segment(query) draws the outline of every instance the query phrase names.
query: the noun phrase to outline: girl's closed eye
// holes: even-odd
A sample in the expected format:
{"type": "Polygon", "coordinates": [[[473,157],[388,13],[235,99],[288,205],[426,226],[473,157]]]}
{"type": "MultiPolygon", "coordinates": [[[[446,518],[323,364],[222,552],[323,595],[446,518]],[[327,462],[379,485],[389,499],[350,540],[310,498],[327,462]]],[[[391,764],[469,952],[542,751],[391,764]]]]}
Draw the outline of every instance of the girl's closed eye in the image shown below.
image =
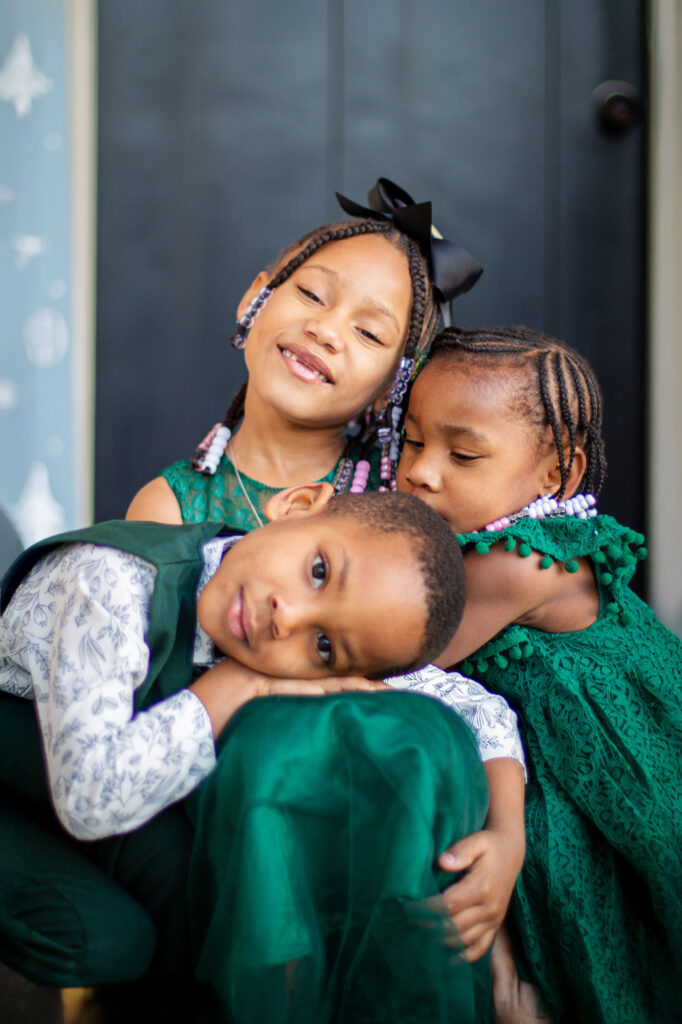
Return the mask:
{"type": "Polygon", "coordinates": [[[471,463],[480,460],[484,456],[455,451],[451,451],[450,455],[450,459],[458,463],[471,463]]]}
{"type": "Polygon", "coordinates": [[[420,441],[415,438],[413,438],[406,436],[404,440],[404,445],[414,449],[422,449],[424,446],[423,442],[420,441]]]}
{"type": "Polygon", "coordinates": [[[371,331],[364,328],[358,328],[359,333],[373,343],[383,347],[386,343],[378,335],[371,331]]]}
{"type": "Polygon", "coordinates": [[[334,661],[334,650],[333,645],[329,637],[322,632],[318,632],[315,638],[315,642],[317,653],[325,665],[333,665],[334,661]]]}
{"type": "Polygon", "coordinates": [[[321,305],[323,304],[321,298],[314,292],[310,289],[301,285],[297,285],[297,290],[306,298],[316,304],[321,305]]]}
{"type": "Polygon", "coordinates": [[[316,590],[321,587],[328,581],[329,575],[329,563],[325,556],[319,551],[312,561],[310,573],[313,586],[316,590]]]}

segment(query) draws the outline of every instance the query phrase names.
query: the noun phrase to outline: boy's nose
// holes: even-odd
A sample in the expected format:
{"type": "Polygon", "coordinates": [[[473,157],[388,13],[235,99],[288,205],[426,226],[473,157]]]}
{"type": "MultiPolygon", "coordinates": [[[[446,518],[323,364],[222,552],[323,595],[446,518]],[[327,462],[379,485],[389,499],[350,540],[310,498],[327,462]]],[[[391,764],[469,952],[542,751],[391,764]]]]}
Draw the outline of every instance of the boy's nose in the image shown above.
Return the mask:
{"type": "Polygon", "coordinates": [[[272,594],[269,599],[271,618],[271,630],[273,638],[277,640],[286,639],[301,627],[305,616],[300,602],[294,602],[291,598],[286,598],[281,594],[272,594]]]}

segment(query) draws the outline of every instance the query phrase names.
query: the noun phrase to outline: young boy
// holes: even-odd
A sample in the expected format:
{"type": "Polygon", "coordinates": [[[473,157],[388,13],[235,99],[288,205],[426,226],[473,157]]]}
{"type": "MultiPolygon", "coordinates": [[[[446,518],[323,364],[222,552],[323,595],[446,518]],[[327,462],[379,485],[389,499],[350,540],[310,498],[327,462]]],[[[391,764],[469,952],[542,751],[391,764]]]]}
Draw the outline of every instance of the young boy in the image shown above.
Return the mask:
{"type": "MultiPolygon", "coordinates": [[[[403,495],[332,496],[328,485],[293,488],[275,497],[269,505],[270,526],[244,537],[221,537],[219,523],[177,528],[143,524],[108,524],[39,545],[23,556],[3,581],[3,618],[0,627],[0,687],[8,693],[2,717],[5,733],[29,699],[35,700],[52,803],[66,829],[83,840],[135,831],[125,838],[66,847],[64,837],[49,829],[31,842],[26,861],[32,863],[29,890],[64,856],[78,858],[59,877],[79,877],[66,902],[78,906],[82,936],[66,949],[33,906],[18,922],[17,905],[0,907],[0,957],[41,982],[62,985],[120,981],[143,973],[152,957],[156,938],[129,907],[105,913],[116,893],[103,894],[102,878],[87,875],[96,863],[147,906],[157,928],[155,963],[178,964],[178,950],[161,958],[158,946],[181,930],[150,908],[144,893],[149,883],[130,882],[130,850],[173,818],[159,812],[194,789],[215,765],[214,740],[230,721],[218,772],[211,776],[210,798],[243,781],[238,740],[250,731],[233,716],[252,697],[286,694],[311,695],[381,687],[361,678],[334,679],[340,673],[378,677],[412,669],[434,658],[457,626],[463,603],[461,558],[451,531],[424,504],[403,495]],[[103,923],[117,950],[115,957],[92,954],[103,923]],[[93,898],[83,907],[83,883],[92,884],[93,898]],[[128,938],[125,964],[118,954],[128,938]]],[[[447,813],[438,812],[437,839],[428,826],[424,839],[440,846],[481,826],[486,810],[485,784],[469,734],[440,705],[409,694],[384,694],[351,713],[359,715],[343,738],[335,723],[318,750],[333,749],[343,762],[349,734],[405,735],[422,726],[443,755],[439,768],[450,789],[454,762],[449,744],[458,749],[459,791],[454,831],[447,813]],[[447,717],[446,734],[433,732],[433,718],[447,717]]],[[[2,815],[14,838],[37,824],[33,807],[6,805],[2,815]]],[[[404,848],[405,863],[419,863],[419,886],[434,893],[433,853],[423,859],[404,848]]],[[[16,757],[8,764],[9,743],[4,745],[3,782],[17,793],[27,782],[16,757]]],[[[166,838],[155,846],[157,889],[166,874],[179,890],[178,872],[165,872],[163,857],[176,846],[166,838]]],[[[371,752],[376,761],[412,767],[412,756],[385,748],[371,752]]],[[[215,908],[196,914],[200,931],[210,936],[215,908]]],[[[351,707],[342,694],[326,707],[333,718],[351,707]]],[[[199,833],[210,836],[213,823],[203,802],[199,833]]],[[[375,805],[372,782],[368,817],[373,823],[388,805],[375,805]]],[[[274,703],[261,717],[276,724],[284,705],[274,703]]],[[[330,801],[336,777],[325,782],[324,800],[330,801]]],[[[433,773],[430,755],[421,765],[430,781],[433,773]]],[[[302,774],[305,790],[323,792],[302,774]]],[[[208,847],[204,842],[196,859],[200,865],[208,847]]],[[[415,805],[419,822],[430,820],[415,805]]],[[[210,944],[202,950],[210,962],[210,944]]]]}
{"type": "Polygon", "coordinates": [[[418,667],[437,655],[462,614],[463,592],[458,547],[436,516],[425,515],[420,503],[403,497],[330,499],[330,489],[321,485],[284,491],[271,502],[269,527],[247,536],[221,537],[217,524],[179,530],[111,524],[82,532],[74,545],[56,538],[26,553],[5,579],[0,637],[0,689],[35,701],[53,804],[62,825],[78,839],[96,839],[133,830],[196,787],[215,765],[214,741],[235,711],[251,698],[277,693],[320,694],[339,687],[325,679],[344,676],[344,689],[371,687],[361,676],[381,677],[418,667]],[[194,668],[208,669],[224,655],[237,659],[193,682],[194,668]],[[163,557],[169,564],[153,568],[154,557],[163,557]],[[169,634],[175,633],[173,655],[168,654],[169,634]]]}

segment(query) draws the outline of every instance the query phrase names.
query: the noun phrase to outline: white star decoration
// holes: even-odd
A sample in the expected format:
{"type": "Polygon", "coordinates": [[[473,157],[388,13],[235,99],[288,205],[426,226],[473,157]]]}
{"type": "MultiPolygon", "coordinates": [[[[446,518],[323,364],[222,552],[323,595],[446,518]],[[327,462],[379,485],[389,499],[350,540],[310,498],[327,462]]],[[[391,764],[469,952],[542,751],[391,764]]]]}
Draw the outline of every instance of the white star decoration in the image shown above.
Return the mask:
{"type": "Polygon", "coordinates": [[[31,112],[33,100],[49,92],[53,86],[53,82],[38,70],[34,62],[29,40],[24,32],[17,36],[4,64],[0,70],[0,99],[13,103],[18,118],[31,112]]]}

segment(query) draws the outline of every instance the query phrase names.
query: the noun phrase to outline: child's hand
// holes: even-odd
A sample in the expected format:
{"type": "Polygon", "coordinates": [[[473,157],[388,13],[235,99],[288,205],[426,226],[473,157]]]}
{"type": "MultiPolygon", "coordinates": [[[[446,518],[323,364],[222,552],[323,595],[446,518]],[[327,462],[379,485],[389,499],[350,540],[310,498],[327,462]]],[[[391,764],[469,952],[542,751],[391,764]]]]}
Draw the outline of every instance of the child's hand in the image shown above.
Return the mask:
{"type": "Polygon", "coordinates": [[[281,695],[295,695],[320,696],[329,693],[357,690],[373,690],[389,689],[386,684],[357,676],[339,677],[326,677],[318,679],[301,679],[279,678],[263,675],[230,658],[226,658],[201,676],[189,688],[202,702],[211,720],[214,738],[218,736],[232,715],[247,701],[258,697],[281,695]]]}
{"type": "Polygon", "coordinates": [[[437,864],[446,871],[466,871],[462,878],[443,892],[444,902],[465,947],[467,959],[471,962],[481,957],[493,942],[496,930],[504,919],[518,874],[522,866],[525,849],[523,831],[486,829],[463,838],[441,854],[437,864]]]}

